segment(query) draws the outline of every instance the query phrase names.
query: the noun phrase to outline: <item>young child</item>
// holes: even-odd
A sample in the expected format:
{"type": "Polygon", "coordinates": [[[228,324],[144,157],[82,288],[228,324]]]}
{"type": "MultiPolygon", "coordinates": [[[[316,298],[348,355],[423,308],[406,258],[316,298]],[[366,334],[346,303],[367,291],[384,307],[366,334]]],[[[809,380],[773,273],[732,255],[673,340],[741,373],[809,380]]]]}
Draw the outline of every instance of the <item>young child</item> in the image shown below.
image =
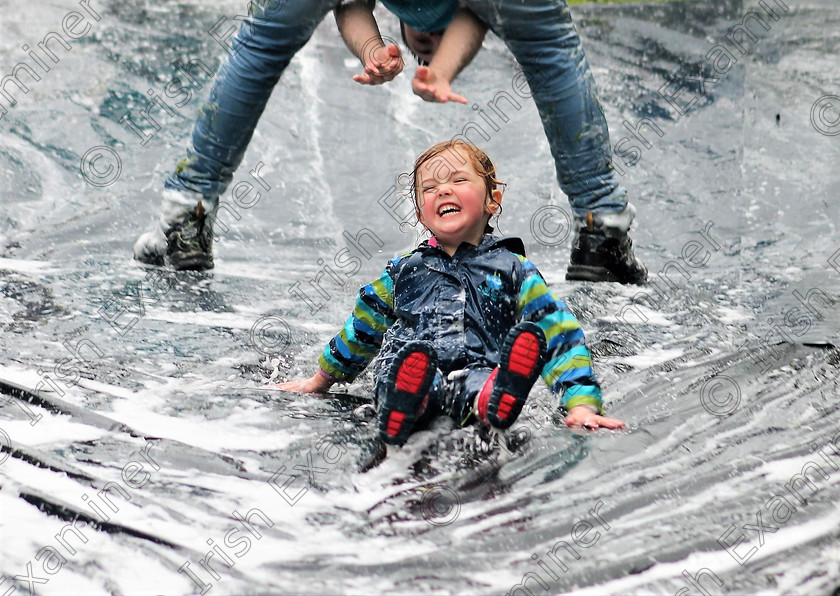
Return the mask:
{"type": "Polygon", "coordinates": [[[504,430],[515,422],[537,377],[541,375],[554,393],[562,393],[562,406],[567,409],[566,423],[571,426],[621,428],[624,422],[602,416],[601,389],[591,367],[591,360],[580,325],[563,303],[552,294],[535,266],[525,258],[523,243],[517,238],[494,238],[489,221],[501,208],[502,194],[493,163],[481,149],[462,141],[452,140],[435,145],[416,160],[413,172],[413,190],[417,218],[433,236],[413,251],[390,261],[379,279],[361,288],[354,311],[343,328],[328,344],[319,359],[320,369],[311,378],[279,384],[278,389],[313,393],[326,392],[335,382],[351,382],[379,353],[374,364],[374,402],[378,411],[380,437],[388,444],[403,445],[418,420],[444,414],[463,424],[475,417],[480,423],[504,430]]]}

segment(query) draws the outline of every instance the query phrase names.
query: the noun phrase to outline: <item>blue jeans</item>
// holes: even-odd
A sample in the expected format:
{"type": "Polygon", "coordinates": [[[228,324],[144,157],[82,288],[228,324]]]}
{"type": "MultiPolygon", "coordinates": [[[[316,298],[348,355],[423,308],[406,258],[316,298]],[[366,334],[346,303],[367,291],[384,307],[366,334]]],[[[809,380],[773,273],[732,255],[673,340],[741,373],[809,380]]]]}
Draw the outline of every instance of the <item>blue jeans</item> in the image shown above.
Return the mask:
{"type": "MultiPolygon", "coordinates": [[[[626,192],[618,183],[611,169],[611,151],[607,124],[597,99],[596,87],[565,0],[466,0],[466,4],[504,41],[519,63],[529,83],[554,158],[560,187],[569,198],[575,217],[582,218],[589,212],[622,211],[627,203],[626,192]]],[[[236,50],[226,57],[217,75],[207,104],[200,110],[186,158],[166,181],[166,188],[196,192],[212,202],[225,191],[242,159],[255,128],[276,83],[296,52],[302,48],[337,0],[275,0],[255,8],[249,22],[244,23],[232,43],[236,50]]]]}

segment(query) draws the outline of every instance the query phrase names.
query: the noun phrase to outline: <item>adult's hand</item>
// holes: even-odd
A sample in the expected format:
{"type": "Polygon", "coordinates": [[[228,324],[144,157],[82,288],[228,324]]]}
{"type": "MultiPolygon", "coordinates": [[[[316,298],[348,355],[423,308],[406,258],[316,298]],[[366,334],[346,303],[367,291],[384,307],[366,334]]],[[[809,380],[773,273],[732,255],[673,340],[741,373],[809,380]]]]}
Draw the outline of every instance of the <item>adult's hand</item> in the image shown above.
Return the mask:
{"type": "Polygon", "coordinates": [[[617,429],[625,427],[625,423],[620,420],[599,415],[590,408],[584,405],[580,405],[572,408],[565,418],[565,422],[569,427],[580,426],[590,429],[604,428],[611,429],[617,429]]]}
{"type": "Polygon", "coordinates": [[[361,84],[372,85],[378,85],[393,80],[403,69],[404,64],[399,47],[392,43],[386,46],[381,46],[369,52],[363,57],[364,63],[364,74],[354,76],[353,80],[361,84]]]}
{"type": "Polygon", "coordinates": [[[467,104],[467,98],[452,92],[449,81],[427,66],[419,66],[412,82],[413,92],[425,101],[444,103],[451,101],[467,104]]]}

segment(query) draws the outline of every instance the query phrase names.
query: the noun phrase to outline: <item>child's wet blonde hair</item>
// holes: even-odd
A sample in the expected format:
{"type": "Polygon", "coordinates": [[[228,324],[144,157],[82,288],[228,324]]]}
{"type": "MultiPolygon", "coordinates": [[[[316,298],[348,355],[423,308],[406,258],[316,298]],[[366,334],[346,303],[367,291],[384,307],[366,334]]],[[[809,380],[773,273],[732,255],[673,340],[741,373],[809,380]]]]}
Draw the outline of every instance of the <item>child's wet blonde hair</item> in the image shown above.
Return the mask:
{"type": "MultiPolygon", "coordinates": [[[[440,167],[447,167],[451,169],[456,169],[455,164],[464,165],[462,157],[454,149],[460,149],[465,153],[475,172],[485,180],[486,192],[488,196],[492,197],[492,191],[507,185],[497,179],[495,166],[485,152],[471,143],[456,139],[438,143],[420,155],[414,163],[411,186],[411,193],[414,204],[416,215],[419,221],[420,211],[420,197],[418,191],[418,171],[425,164],[440,156],[442,162],[440,167]]],[[[493,227],[489,225],[489,217],[483,233],[493,233],[493,227]]],[[[497,218],[501,213],[501,204],[496,214],[497,218]]]]}

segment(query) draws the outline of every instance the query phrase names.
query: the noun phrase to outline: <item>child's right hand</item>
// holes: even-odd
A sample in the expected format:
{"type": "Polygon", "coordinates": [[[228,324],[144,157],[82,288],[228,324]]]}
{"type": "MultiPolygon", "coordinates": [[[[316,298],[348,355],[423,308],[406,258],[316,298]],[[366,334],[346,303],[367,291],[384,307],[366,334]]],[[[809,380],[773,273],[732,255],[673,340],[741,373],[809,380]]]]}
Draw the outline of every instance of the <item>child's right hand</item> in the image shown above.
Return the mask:
{"type": "Polygon", "coordinates": [[[371,51],[364,51],[364,65],[365,73],[362,75],[354,75],[353,80],[361,84],[372,85],[378,85],[393,80],[402,70],[404,65],[399,47],[396,44],[392,43],[386,46],[381,46],[371,51]]]}
{"type": "Polygon", "coordinates": [[[272,386],[278,390],[305,393],[326,393],[332,385],[334,383],[319,373],[308,379],[284,382],[272,386]]]}

